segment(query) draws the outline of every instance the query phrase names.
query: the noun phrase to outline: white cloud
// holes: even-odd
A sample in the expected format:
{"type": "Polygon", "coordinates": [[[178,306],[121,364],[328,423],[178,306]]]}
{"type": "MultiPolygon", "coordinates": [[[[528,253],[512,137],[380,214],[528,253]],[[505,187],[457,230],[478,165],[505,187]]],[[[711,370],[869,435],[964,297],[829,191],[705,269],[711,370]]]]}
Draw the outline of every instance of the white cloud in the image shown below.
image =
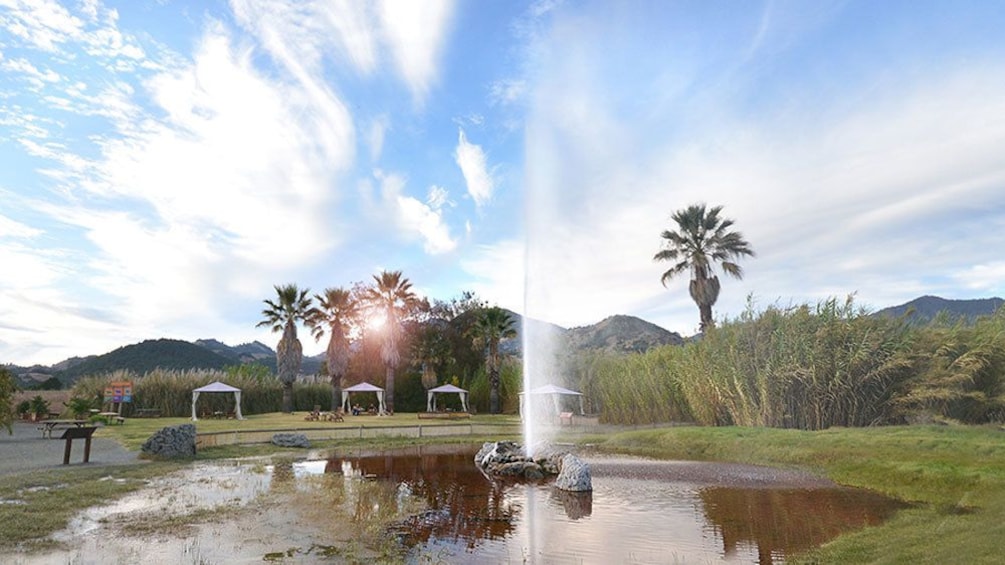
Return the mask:
{"type": "Polygon", "coordinates": [[[55,51],[58,45],[82,33],[83,22],[54,0],[8,0],[6,3],[7,13],[0,16],[0,27],[6,28],[11,34],[44,51],[55,51]]]}
{"type": "Polygon", "coordinates": [[[439,207],[428,205],[412,197],[403,194],[405,183],[404,178],[398,175],[375,171],[375,178],[380,182],[382,199],[386,208],[390,210],[395,223],[405,237],[419,236],[423,242],[423,248],[426,253],[436,255],[449,252],[457,248],[457,241],[451,237],[449,228],[444,221],[439,207]]]}
{"type": "Polygon", "coordinates": [[[7,71],[23,74],[26,80],[37,90],[42,89],[46,83],[53,83],[58,82],[61,78],[59,74],[49,69],[42,71],[35,67],[32,63],[25,59],[21,58],[3,60],[0,69],[7,71]]]}
{"type": "Polygon", "coordinates": [[[453,0],[433,0],[421,2],[414,2],[410,0],[383,0],[380,5],[380,15],[384,37],[390,47],[399,72],[403,77],[417,100],[422,102],[438,75],[438,64],[445,37],[450,28],[454,6],[453,0]]]}
{"type": "Polygon", "coordinates": [[[482,245],[475,248],[460,260],[461,268],[473,279],[463,285],[463,288],[470,288],[479,296],[490,302],[517,312],[524,312],[525,308],[524,298],[525,242],[517,240],[504,240],[488,245],[482,245]]]}
{"type": "Polygon", "coordinates": [[[521,79],[507,79],[495,81],[491,84],[489,94],[490,102],[494,104],[506,105],[515,103],[524,98],[527,94],[527,85],[525,80],[521,79]]]}
{"type": "Polygon", "coordinates": [[[0,238],[8,237],[25,239],[35,237],[41,234],[41,230],[36,229],[11,219],[0,214],[0,238]]]}
{"type": "Polygon", "coordinates": [[[371,122],[367,132],[366,139],[370,152],[371,161],[375,163],[379,161],[383,150],[383,146],[386,134],[390,126],[389,120],[386,115],[382,115],[371,122]]]}
{"type": "Polygon", "coordinates": [[[449,193],[445,188],[434,185],[430,187],[427,196],[427,203],[432,209],[437,210],[448,204],[453,205],[453,204],[449,199],[449,193]]]}
{"type": "Polygon", "coordinates": [[[491,198],[495,187],[495,183],[487,168],[487,158],[481,147],[468,141],[463,130],[459,130],[458,144],[455,151],[455,161],[461,170],[466,182],[468,193],[479,207],[488,202],[491,198]]]}

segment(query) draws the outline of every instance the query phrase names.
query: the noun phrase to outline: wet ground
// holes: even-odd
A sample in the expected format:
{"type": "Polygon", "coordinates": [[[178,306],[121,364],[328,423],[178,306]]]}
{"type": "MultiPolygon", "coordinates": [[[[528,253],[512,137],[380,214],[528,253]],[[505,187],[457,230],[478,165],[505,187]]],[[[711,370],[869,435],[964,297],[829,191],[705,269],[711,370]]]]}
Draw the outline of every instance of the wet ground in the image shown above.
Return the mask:
{"type": "Polygon", "coordinates": [[[791,553],[813,547],[841,533],[887,519],[899,506],[871,493],[836,487],[828,481],[805,473],[744,465],[661,461],[582,454],[593,468],[594,493],[567,494],[548,486],[489,481],[473,464],[474,447],[433,445],[386,452],[359,450],[312,453],[302,460],[268,459],[195,463],[187,470],[153,481],[150,486],[111,505],[85,510],[56,538],[64,547],[44,554],[6,556],[7,562],[26,565],[55,563],[90,564],[139,562],[158,563],[370,563],[381,557],[391,562],[430,563],[778,563],[791,553]]]}

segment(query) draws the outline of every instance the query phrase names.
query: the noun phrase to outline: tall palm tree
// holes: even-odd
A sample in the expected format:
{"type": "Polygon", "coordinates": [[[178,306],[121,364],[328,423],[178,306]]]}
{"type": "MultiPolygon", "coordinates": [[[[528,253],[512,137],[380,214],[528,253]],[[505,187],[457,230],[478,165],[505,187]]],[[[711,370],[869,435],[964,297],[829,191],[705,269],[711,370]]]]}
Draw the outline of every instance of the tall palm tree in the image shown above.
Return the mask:
{"type": "Polygon", "coordinates": [[[516,332],[513,326],[513,320],[508,312],[497,306],[483,309],[475,320],[470,331],[471,336],[477,347],[484,348],[486,357],[486,372],[489,378],[490,390],[490,413],[497,414],[501,411],[500,401],[499,344],[502,339],[516,336],[516,332]]]}
{"type": "Polygon", "coordinates": [[[307,324],[310,328],[315,339],[320,340],[327,329],[330,335],[326,353],[325,368],[332,387],[330,411],[336,412],[341,404],[341,388],[348,369],[350,353],[348,334],[359,323],[360,309],[359,301],[352,291],[339,287],[325,289],[323,294],[316,294],[314,298],[318,306],[311,308],[307,315],[307,324]]]}
{"type": "Polygon", "coordinates": [[[278,376],[283,385],[282,410],[288,414],[293,411],[292,396],[292,389],[302,363],[302,345],[297,336],[296,323],[306,321],[306,316],[311,307],[311,300],[308,296],[309,289],[299,289],[294,283],[282,286],[276,285],[277,301],[267,299],[263,301],[267,306],[262,312],[264,319],[258,323],[256,327],[270,326],[273,332],[282,332],[282,337],[277,346],[277,368],[278,376]]]}
{"type": "Polygon", "coordinates": [[[664,230],[661,235],[664,240],[664,249],[655,254],[654,260],[675,262],[673,266],[662,275],[661,282],[665,287],[668,280],[689,270],[691,275],[689,291],[692,298],[699,307],[701,331],[714,327],[712,308],[720,293],[720,283],[712,268],[718,262],[722,271],[738,279],[742,279],[742,268],[734,261],[744,256],[756,255],[740,232],[728,231],[735,221],[719,216],[723,206],[716,206],[706,210],[706,204],[697,204],[675,212],[671,217],[678,226],[678,231],[664,230]]]}
{"type": "Polygon", "coordinates": [[[384,271],[379,275],[374,275],[374,284],[366,289],[365,298],[370,307],[378,311],[384,318],[381,357],[385,365],[386,374],[385,387],[385,403],[388,410],[393,413],[394,409],[394,385],[395,371],[401,361],[399,348],[402,330],[401,322],[415,306],[419,305],[419,299],[411,290],[412,284],[407,278],[403,278],[401,271],[384,271]]]}

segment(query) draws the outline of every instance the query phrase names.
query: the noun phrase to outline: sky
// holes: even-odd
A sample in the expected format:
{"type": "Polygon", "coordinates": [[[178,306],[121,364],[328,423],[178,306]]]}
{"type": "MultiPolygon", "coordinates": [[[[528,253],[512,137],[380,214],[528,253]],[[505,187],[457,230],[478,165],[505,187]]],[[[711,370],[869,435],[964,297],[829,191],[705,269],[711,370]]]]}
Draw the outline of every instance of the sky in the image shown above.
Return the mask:
{"type": "MultiPolygon", "coordinates": [[[[104,352],[149,338],[218,339],[233,345],[257,339],[273,347],[280,337],[255,326],[275,284],[295,283],[316,292],[365,280],[384,270],[401,270],[422,296],[446,301],[468,290],[499,306],[567,327],[589,325],[615,314],[634,315],[686,336],[697,332],[699,317],[684,278],[660,285],[666,265],[652,261],[674,211],[696,203],[719,204],[758,255],[743,260],[744,280],[723,277],[717,319],[738,316],[747,307],[787,306],[855,295],[856,304],[873,310],[928,294],[957,299],[1005,295],[1005,3],[994,1],[537,1],[128,0],[0,0],[0,362],[27,365],[104,352]]],[[[302,332],[306,355],[325,349],[302,332]]]]}

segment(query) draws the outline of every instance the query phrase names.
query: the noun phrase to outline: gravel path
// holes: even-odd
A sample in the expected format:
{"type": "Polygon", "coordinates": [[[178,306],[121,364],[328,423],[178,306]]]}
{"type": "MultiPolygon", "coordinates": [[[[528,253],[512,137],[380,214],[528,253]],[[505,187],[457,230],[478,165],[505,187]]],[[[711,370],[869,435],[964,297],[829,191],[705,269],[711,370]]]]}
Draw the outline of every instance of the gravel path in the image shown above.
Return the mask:
{"type": "MultiPolygon", "coordinates": [[[[66,441],[58,439],[43,439],[36,423],[15,422],[13,426],[13,435],[9,435],[4,429],[0,428],[0,475],[36,470],[62,467],[66,441]]],[[[133,463],[139,462],[138,453],[128,451],[112,439],[93,438],[88,466],[133,463]]],[[[71,466],[83,465],[84,440],[73,440],[70,461],[71,466]]]]}

